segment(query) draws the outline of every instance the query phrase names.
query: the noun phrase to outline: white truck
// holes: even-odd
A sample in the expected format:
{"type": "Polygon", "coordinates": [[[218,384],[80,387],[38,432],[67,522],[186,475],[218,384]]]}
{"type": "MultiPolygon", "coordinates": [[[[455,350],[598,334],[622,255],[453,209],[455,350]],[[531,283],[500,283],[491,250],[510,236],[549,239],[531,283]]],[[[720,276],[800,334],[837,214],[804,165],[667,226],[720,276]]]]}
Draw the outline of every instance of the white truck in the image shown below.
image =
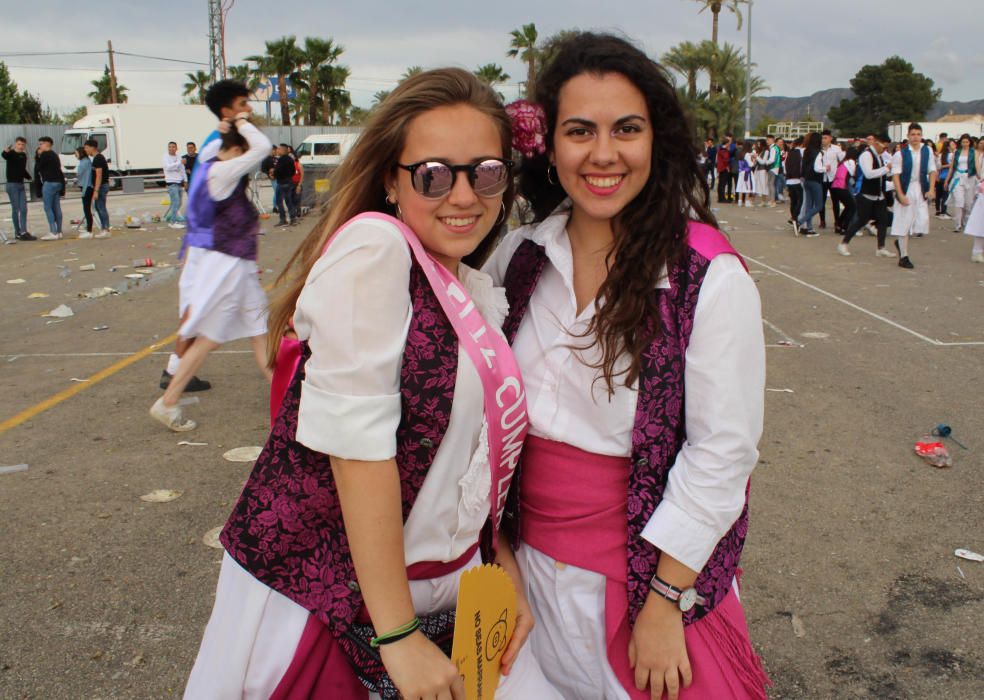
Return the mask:
{"type": "Polygon", "coordinates": [[[202,105],[167,105],[106,104],[88,106],[86,115],[65,132],[61,140],[60,156],[63,169],[70,180],[74,176],[78,163],[74,151],[88,139],[95,139],[109,164],[112,185],[119,185],[119,176],[138,176],[149,184],[163,181],[163,160],[169,141],[176,141],[179,155],[186,153],[186,143],[190,141],[199,145],[214,128],[217,120],[207,107],[202,105]]]}
{"type": "MultiPolygon", "coordinates": [[[[984,134],[984,121],[971,121],[955,122],[937,121],[933,122],[927,121],[921,122],[923,138],[938,141],[940,134],[945,133],[952,139],[959,139],[962,134],[968,134],[975,138],[981,138],[984,134]]],[[[906,141],[909,122],[894,122],[889,124],[888,135],[895,142],[906,141]]]]}
{"type": "Polygon", "coordinates": [[[361,132],[361,128],[355,127],[343,132],[320,134],[309,136],[294,150],[302,166],[313,164],[337,167],[348,153],[357,140],[361,132]]]}

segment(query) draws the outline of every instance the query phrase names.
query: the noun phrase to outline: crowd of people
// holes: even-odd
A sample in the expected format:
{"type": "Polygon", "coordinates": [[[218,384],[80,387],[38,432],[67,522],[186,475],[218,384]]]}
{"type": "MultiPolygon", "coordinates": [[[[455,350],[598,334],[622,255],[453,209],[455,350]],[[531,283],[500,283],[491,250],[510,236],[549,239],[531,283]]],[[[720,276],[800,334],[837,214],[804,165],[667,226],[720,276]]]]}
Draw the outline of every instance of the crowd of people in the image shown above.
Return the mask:
{"type": "Polygon", "coordinates": [[[783,138],[737,141],[728,133],[716,144],[708,138],[700,158],[710,188],[716,188],[718,204],[774,207],[788,198],[789,222],[795,234],[810,237],[820,236],[813,219],[819,218],[819,229],[827,229],[827,200],[831,202],[834,233],[843,236],[836,249],[840,255],[850,256],[849,243],[859,231],[866,230],[877,236],[876,256],[898,258],[899,266],[911,270],[914,266],[909,256],[909,239],[929,233],[931,202],[938,220],[953,220],[953,230],[973,237],[971,261],[984,264],[984,203],[974,217],[975,204],[984,201],[979,195],[984,165],[984,140],[965,134],[955,140],[943,132],[937,142],[923,138],[921,124],[909,124],[906,141],[894,142],[886,135],[873,133],[861,138],[837,141],[829,130],[809,133],[788,143],[783,138]],[[885,246],[889,232],[894,240],[894,252],[885,246]]]}

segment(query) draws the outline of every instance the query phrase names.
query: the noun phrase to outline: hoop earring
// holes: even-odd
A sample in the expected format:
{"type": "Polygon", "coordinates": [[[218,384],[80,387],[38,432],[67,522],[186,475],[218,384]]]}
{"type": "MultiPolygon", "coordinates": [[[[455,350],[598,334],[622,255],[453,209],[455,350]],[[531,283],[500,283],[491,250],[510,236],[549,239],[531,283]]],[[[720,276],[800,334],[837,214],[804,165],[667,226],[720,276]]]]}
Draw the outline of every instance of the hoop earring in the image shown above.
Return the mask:
{"type": "Polygon", "coordinates": [[[501,213],[494,224],[493,223],[493,228],[496,228],[502,225],[506,220],[508,216],[506,210],[504,202],[500,202],[501,209],[501,213]]]}
{"type": "Polygon", "coordinates": [[[404,221],[402,211],[398,202],[394,203],[396,216],[399,220],[404,221]]]}
{"type": "MultiPolygon", "coordinates": [[[[546,178],[549,184],[554,185],[554,186],[558,185],[558,181],[557,181],[551,177],[551,169],[555,173],[557,172],[555,166],[551,164],[547,167],[546,178]]],[[[557,177],[559,178],[559,174],[557,177]]]]}

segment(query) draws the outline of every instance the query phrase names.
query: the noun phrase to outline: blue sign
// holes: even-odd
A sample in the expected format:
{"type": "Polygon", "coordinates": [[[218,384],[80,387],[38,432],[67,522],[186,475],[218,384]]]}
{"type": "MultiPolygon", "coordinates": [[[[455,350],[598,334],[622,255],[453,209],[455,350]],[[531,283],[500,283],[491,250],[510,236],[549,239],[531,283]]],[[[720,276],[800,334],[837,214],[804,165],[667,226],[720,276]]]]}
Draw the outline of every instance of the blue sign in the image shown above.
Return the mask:
{"type": "MultiPolygon", "coordinates": [[[[276,102],[280,102],[280,96],[277,76],[269,79],[269,90],[267,100],[276,102]]],[[[296,92],[289,78],[286,78],[287,94],[287,99],[294,99],[296,96],[296,92]]]]}

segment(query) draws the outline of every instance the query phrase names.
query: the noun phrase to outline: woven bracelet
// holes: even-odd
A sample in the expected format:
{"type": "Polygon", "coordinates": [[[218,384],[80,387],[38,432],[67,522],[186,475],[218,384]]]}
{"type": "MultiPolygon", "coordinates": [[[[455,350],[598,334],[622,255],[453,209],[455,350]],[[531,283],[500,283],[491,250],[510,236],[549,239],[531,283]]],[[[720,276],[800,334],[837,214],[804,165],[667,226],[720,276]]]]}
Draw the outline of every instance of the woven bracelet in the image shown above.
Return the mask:
{"type": "Polygon", "coordinates": [[[415,617],[414,619],[404,625],[384,634],[375,637],[370,640],[370,646],[374,648],[399,641],[405,638],[417,630],[421,624],[419,617],[415,617]]]}

